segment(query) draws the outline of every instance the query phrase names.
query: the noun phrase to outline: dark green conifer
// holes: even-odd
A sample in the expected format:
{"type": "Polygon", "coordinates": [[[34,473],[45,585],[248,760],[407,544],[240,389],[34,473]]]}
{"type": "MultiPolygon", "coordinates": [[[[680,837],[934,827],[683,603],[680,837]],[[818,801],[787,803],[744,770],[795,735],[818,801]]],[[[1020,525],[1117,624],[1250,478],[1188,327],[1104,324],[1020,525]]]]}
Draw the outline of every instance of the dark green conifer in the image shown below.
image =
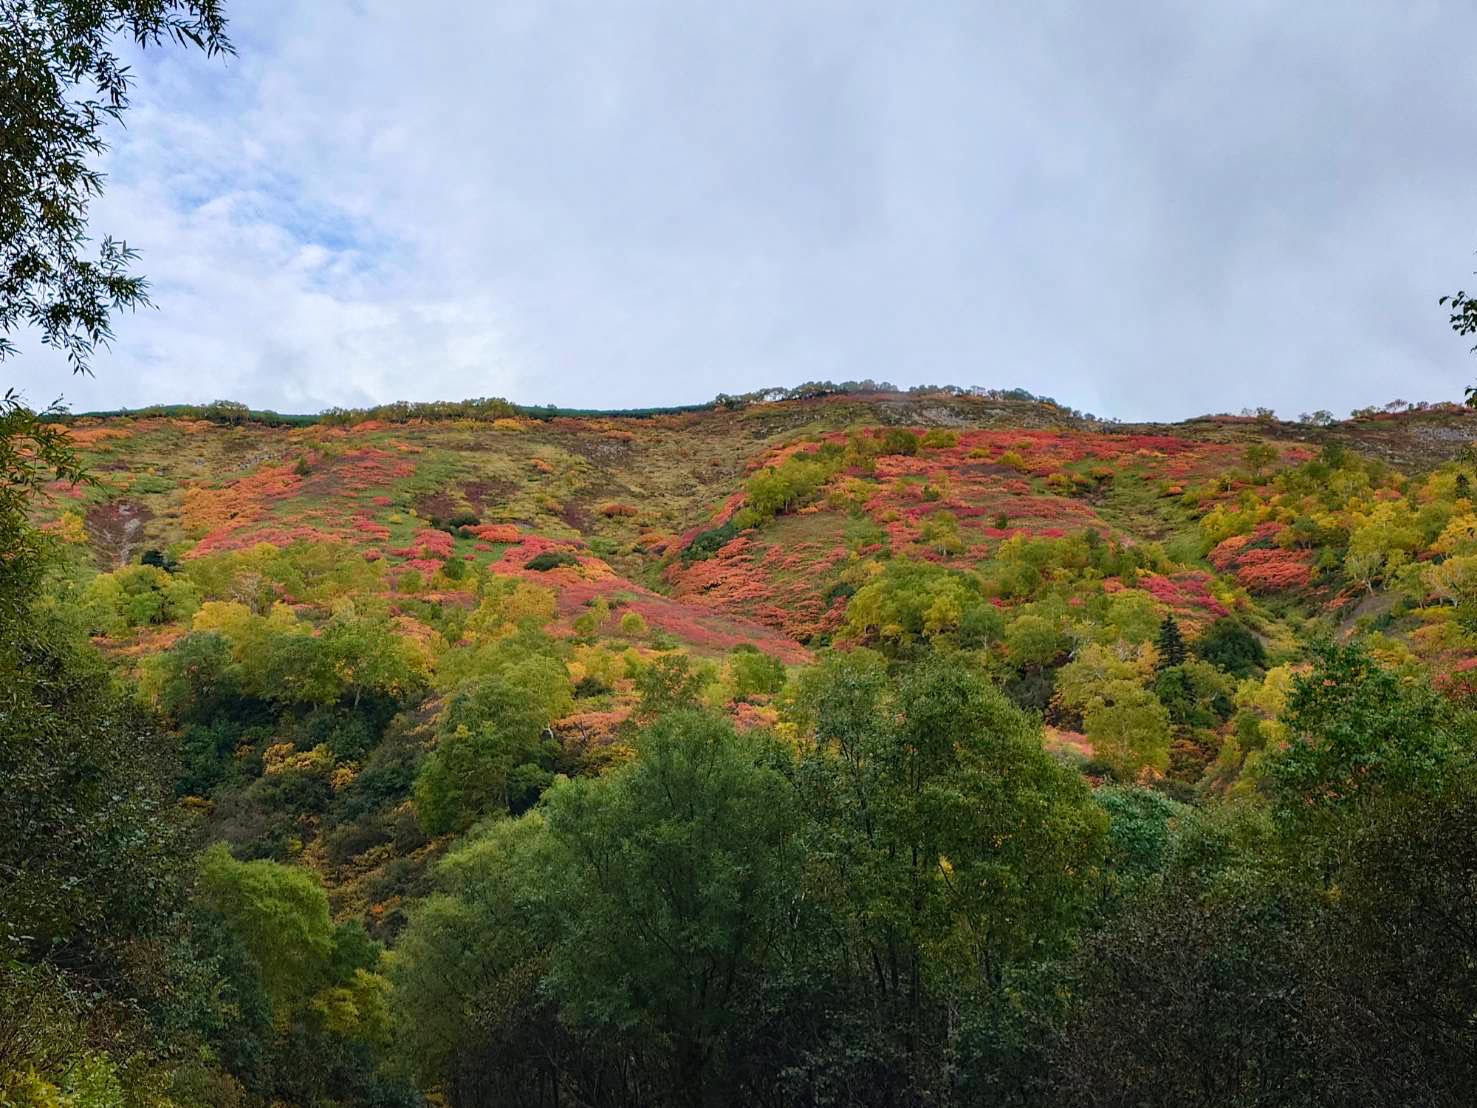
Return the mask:
{"type": "Polygon", "coordinates": [[[1166,614],[1161,624],[1157,642],[1159,651],[1159,669],[1182,665],[1188,655],[1185,643],[1177,623],[1171,614],[1166,614]]]}

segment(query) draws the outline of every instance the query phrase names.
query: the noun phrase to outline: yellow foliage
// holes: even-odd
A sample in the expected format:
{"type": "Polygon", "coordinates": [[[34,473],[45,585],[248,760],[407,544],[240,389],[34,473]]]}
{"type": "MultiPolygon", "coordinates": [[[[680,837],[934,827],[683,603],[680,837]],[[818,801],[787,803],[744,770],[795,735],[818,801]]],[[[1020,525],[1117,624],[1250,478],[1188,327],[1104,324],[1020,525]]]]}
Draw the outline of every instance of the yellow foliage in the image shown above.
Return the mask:
{"type": "Polygon", "coordinates": [[[303,771],[323,775],[333,770],[335,759],[327,744],[320,744],[308,751],[298,752],[292,743],[276,743],[267,748],[263,756],[264,774],[271,775],[293,770],[303,771]]]}

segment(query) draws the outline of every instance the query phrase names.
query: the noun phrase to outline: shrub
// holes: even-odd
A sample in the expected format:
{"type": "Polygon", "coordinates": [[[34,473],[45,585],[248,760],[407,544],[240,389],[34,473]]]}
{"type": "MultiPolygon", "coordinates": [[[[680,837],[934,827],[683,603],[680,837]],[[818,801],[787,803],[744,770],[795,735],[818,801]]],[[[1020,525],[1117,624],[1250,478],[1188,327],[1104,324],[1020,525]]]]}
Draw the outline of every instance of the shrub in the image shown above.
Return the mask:
{"type": "Polygon", "coordinates": [[[897,455],[912,456],[918,453],[920,442],[919,438],[913,431],[902,428],[892,428],[883,434],[880,453],[884,455],[897,455]]]}
{"type": "Polygon", "coordinates": [[[578,559],[566,551],[546,551],[535,556],[525,563],[525,568],[541,572],[545,572],[561,567],[578,565],[578,559]]]}
{"type": "Polygon", "coordinates": [[[585,676],[574,685],[573,694],[577,699],[586,699],[610,694],[614,690],[605,681],[596,676],[585,676]]]}
{"type": "Polygon", "coordinates": [[[1237,676],[1250,676],[1255,670],[1265,668],[1266,656],[1261,641],[1242,622],[1230,617],[1225,617],[1212,624],[1194,646],[1195,652],[1203,659],[1237,676]]]}
{"type": "Polygon", "coordinates": [[[682,556],[685,561],[705,560],[715,554],[738,534],[739,529],[735,521],[730,520],[721,526],[704,531],[697,535],[683,551],[682,556]]]}

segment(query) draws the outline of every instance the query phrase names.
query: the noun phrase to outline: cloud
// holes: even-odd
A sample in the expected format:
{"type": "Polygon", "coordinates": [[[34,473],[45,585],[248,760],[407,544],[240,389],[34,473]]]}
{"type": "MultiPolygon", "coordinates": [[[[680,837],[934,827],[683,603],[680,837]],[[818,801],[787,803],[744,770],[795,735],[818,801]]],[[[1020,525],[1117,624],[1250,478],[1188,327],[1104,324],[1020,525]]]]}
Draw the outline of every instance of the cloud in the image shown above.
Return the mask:
{"type": "Polygon", "coordinates": [[[720,392],[828,376],[1027,387],[1102,414],[1165,419],[1265,403],[1286,412],[1458,395],[1472,368],[1434,300],[1466,281],[1477,236],[1465,221],[1477,157],[1468,104],[1477,88],[1448,3],[1340,9],[1336,34],[1319,8],[1038,5],[1003,12],[977,5],[570,3],[421,6],[351,0],[262,0],[233,8],[240,57],[225,64],[163,51],[136,58],[136,104],[108,162],[110,185],[95,222],[140,248],[158,308],[119,322],[117,346],[91,380],[68,380],[54,360],[30,355],[4,367],[37,400],[63,390],[78,408],[229,397],[285,409],[500,393],[527,402],[622,406],[698,401],[720,392]]]}

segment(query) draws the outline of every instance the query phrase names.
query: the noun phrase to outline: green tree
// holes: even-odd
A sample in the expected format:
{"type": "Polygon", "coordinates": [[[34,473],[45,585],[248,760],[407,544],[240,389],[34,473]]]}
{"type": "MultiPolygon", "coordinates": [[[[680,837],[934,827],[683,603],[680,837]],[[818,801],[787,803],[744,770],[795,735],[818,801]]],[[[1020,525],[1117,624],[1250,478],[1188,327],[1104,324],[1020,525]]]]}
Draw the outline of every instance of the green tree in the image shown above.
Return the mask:
{"type": "Polygon", "coordinates": [[[1161,622],[1157,642],[1159,653],[1159,667],[1162,669],[1181,665],[1187,657],[1187,649],[1178,624],[1172,614],[1166,614],[1161,622]]]}
{"type": "Polygon", "coordinates": [[[1170,721],[1167,709],[1151,691],[1130,682],[1114,682],[1096,691],[1083,709],[1084,731],[1092,745],[1096,757],[1108,764],[1119,779],[1130,780],[1145,766],[1161,771],[1167,767],[1169,761],[1170,721]]]}
{"type": "Polygon", "coordinates": [[[783,663],[749,644],[741,644],[730,653],[729,664],[735,700],[744,700],[757,695],[771,695],[779,692],[785,683],[786,673],[783,663]]]}
{"type": "Polygon", "coordinates": [[[421,765],[414,791],[417,812],[424,828],[433,835],[463,829],[482,816],[500,812],[521,812],[533,803],[552,779],[551,769],[558,747],[546,730],[552,721],[573,709],[573,694],[567,671],[558,659],[535,655],[465,685],[451,698],[438,727],[438,744],[421,765]]]}
{"type": "Polygon", "coordinates": [[[1317,649],[1313,671],[1295,680],[1284,717],[1290,737],[1286,747],[1268,756],[1267,768],[1282,810],[1291,817],[1346,808],[1379,795],[1436,793],[1472,770],[1475,720],[1435,692],[1423,677],[1401,673],[1378,664],[1361,646],[1325,644],[1317,649]]]}
{"type": "Polygon", "coordinates": [[[942,1079],[946,1030],[942,998],[998,990],[1012,969],[1061,947],[1087,904],[1107,822],[1078,775],[1056,764],[1042,749],[1038,725],[955,659],[935,658],[919,663],[906,678],[894,683],[877,656],[856,652],[828,659],[801,679],[796,718],[814,737],[803,753],[798,779],[814,824],[807,850],[817,867],[816,886],[839,921],[840,961],[850,979],[866,983],[872,1016],[901,1050],[894,1073],[914,1094],[942,1079]]]}
{"type": "Polygon", "coordinates": [[[423,1088],[439,1087],[458,1105],[516,1104],[532,1088],[557,1081],[568,1036],[540,985],[547,968],[552,929],[542,883],[556,872],[543,813],[534,810],[519,819],[496,822],[460,845],[436,870],[437,892],[415,905],[391,966],[397,1049],[423,1088]]]}
{"type": "Polygon", "coordinates": [[[0,1091],[9,1075],[31,1068],[55,1074],[75,1065],[88,1052],[143,1052],[156,1033],[145,1013],[168,1009],[171,984],[156,955],[182,944],[183,862],[188,853],[185,831],[169,801],[167,745],[138,706],[116,689],[102,660],[75,628],[38,605],[22,620],[0,620],[0,827],[0,1091]]]}
{"type": "Polygon", "coordinates": [[[687,655],[673,652],[661,655],[637,669],[633,681],[640,697],[639,714],[649,720],[669,711],[695,707],[703,684],[703,675],[693,667],[687,655]]]}
{"type": "Polygon", "coordinates": [[[1270,444],[1257,442],[1248,444],[1243,451],[1243,460],[1254,479],[1260,480],[1266,468],[1277,460],[1279,455],[1275,447],[1270,444]]]}
{"type": "Polygon", "coordinates": [[[1216,620],[1194,644],[1195,652],[1203,659],[1238,677],[1247,677],[1266,667],[1266,655],[1260,639],[1240,621],[1228,616],[1216,620]]]}
{"type": "Polygon", "coordinates": [[[196,46],[211,55],[230,52],[220,0],[0,0],[0,117],[5,120],[0,183],[0,362],[17,352],[10,335],[27,324],[40,330],[42,341],[64,352],[75,370],[85,371],[94,348],[110,340],[112,312],[147,304],[145,281],[126,272],[136,254],[125,245],[105,237],[95,259],[84,258],[89,202],[102,191],[103,175],[89,163],[105,152],[104,126],[122,120],[133,74],[114,51],[114,40],[125,36],[142,48],[168,41],[196,46]],[[81,98],[80,89],[96,89],[94,98],[81,98]]]}
{"type": "Polygon", "coordinates": [[[201,856],[197,894],[244,944],[256,964],[264,988],[275,1009],[283,1013],[310,996],[327,981],[334,949],[334,930],[329,915],[326,893],[307,871],[265,860],[238,862],[223,844],[217,844],[201,856]]]}
{"type": "Polygon", "coordinates": [[[45,537],[30,525],[30,512],[50,481],[75,483],[87,480],[62,426],[44,418],[60,414],[55,406],[39,415],[25,406],[14,390],[8,390],[0,401],[0,622],[19,621],[38,585],[48,548],[45,537]]]}
{"type": "Polygon", "coordinates": [[[550,955],[547,987],[565,1015],[614,1031],[632,1030],[670,1054],[677,1102],[698,1105],[717,1101],[721,1043],[759,983],[769,953],[785,937],[799,877],[798,818],[792,790],[761,739],[737,736],[728,721],[691,711],[667,714],[641,736],[637,759],[599,780],[562,781],[545,798],[544,812],[558,852],[546,886],[556,905],[556,940],[550,955]]]}

